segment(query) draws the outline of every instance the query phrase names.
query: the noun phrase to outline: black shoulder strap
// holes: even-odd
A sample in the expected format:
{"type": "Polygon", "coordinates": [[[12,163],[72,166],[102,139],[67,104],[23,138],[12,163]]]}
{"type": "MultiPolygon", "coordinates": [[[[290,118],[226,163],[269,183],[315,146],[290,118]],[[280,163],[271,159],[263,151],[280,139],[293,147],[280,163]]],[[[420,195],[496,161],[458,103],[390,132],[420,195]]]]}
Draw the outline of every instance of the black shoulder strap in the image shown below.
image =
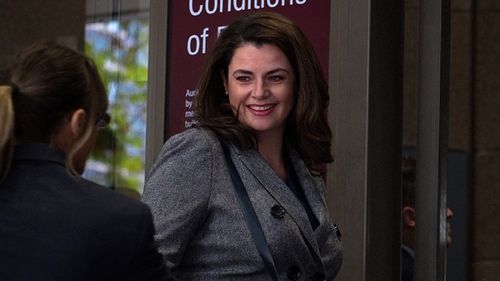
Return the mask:
{"type": "Polygon", "coordinates": [[[275,281],[279,280],[275,264],[269,249],[264,233],[258,220],[255,211],[251,202],[241,179],[231,158],[228,145],[221,140],[220,142],[222,146],[225,158],[237,197],[245,218],[247,226],[250,232],[258,251],[262,258],[267,270],[275,281]]]}

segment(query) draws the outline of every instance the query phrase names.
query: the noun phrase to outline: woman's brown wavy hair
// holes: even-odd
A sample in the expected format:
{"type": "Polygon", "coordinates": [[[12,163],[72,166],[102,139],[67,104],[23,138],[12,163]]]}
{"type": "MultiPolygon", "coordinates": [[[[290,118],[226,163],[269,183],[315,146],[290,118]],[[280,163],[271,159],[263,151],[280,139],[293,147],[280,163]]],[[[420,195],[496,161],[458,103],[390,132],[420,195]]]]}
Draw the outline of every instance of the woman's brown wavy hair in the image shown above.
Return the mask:
{"type": "Polygon", "coordinates": [[[199,126],[211,129],[220,137],[237,144],[244,149],[254,148],[257,144],[257,138],[255,133],[251,128],[240,123],[234,114],[226,95],[222,75],[227,75],[229,64],[236,49],[248,43],[258,46],[269,44],[276,46],[286,55],[294,71],[295,77],[295,103],[286,124],[284,139],[292,144],[309,167],[323,163],[329,163],[333,161],[331,150],[332,134],[328,124],[327,115],[329,100],[328,88],[318,59],[309,41],[297,25],[287,18],[279,14],[268,12],[248,14],[238,19],[225,29],[215,43],[208,57],[206,65],[201,77],[195,102],[195,108],[198,120],[199,126]]]}

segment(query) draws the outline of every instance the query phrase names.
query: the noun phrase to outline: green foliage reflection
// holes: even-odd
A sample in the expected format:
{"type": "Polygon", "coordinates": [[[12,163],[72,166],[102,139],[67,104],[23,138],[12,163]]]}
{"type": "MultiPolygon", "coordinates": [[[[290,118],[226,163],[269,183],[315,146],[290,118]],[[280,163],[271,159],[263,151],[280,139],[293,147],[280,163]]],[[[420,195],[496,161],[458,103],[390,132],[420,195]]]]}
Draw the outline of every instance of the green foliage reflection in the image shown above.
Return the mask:
{"type": "Polygon", "coordinates": [[[144,167],[146,112],[147,84],[148,28],[147,19],[127,19],[129,20],[88,23],[86,27],[86,37],[85,52],[94,59],[107,88],[110,104],[108,111],[112,117],[110,126],[100,132],[96,145],[87,165],[87,169],[84,176],[109,187],[131,189],[141,193],[144,180],[144,167]]]}

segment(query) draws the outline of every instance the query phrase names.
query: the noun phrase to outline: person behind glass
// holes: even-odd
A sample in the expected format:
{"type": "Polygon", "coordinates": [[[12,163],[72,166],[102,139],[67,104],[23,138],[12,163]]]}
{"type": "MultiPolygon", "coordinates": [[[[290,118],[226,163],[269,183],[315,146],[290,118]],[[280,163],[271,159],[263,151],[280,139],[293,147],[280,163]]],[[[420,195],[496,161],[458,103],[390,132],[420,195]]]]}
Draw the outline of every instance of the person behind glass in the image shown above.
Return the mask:
{"type": "Polygon", "coordinates": [[[7,84],[0,86],[0,239],[0,280],[62,280],[166,280],[166,267],[154,243],[154,228],[149,208],[144,204],[79,177],[84,170],[86,160],[93,146],[98,129],[110,121],[106,112],[108,104],[104,86],[92,61],[81,53],[50,42],[34,44],[19,55],[8,71],[7,84]]]}
{"type": "MultiPolygon", "coordinates": [[[[402,218],[402,276],[401,281],[414,281],[415,235],[416,221],[415,198],[416,176],[416,158],[409,156],[404,156],[402,162],[402,183],[403,195],[402,218]]],[[[453,212],[450,208],[446,208],[446,245],[450,246],[452,242],[450,221],[453,217],[453,212]]]]}
{"type": "Polygon", "coordinates": [[[242,181],[262,229],[280,280],[333,280],[339,270],[342,258],[339,229],[331,222],[326,204],[323,178],[314,169],[315,165],[331,162],[331,132],[326,119],[329,95],[319,62],[307,38],[292,21],[278,14],[265,12],[243,16],[227,27],[217,40],[208,58],[195,101],[199,125],[168,138],[147,178],[143,200],[151,207],[156,227],[159,247],[174,275],[181,280],[271,280],[271,275],[259,253],[247,225],[229,174],[222,143],[227,145],[231,159],[242,181]]]}

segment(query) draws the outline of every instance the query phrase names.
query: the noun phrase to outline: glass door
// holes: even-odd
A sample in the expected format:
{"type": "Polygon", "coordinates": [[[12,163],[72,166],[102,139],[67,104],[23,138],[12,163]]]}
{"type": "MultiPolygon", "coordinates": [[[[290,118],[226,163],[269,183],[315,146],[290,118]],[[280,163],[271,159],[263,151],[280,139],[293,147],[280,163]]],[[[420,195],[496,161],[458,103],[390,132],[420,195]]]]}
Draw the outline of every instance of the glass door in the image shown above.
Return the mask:
{"type": "Polygon", "coordinates": [[[87,0],[85,35],[85,53],[94,59],[107,88],[110,103],[108,111],[111,117],[111,123],[105,130],[100,133],[94,150],[88,162],[84,177],[109,187],[126,193],[138,198],[143,190],[145,170],[145,154],[148,66],[149,22],[149,1],[139,0],[87,0]]]}

